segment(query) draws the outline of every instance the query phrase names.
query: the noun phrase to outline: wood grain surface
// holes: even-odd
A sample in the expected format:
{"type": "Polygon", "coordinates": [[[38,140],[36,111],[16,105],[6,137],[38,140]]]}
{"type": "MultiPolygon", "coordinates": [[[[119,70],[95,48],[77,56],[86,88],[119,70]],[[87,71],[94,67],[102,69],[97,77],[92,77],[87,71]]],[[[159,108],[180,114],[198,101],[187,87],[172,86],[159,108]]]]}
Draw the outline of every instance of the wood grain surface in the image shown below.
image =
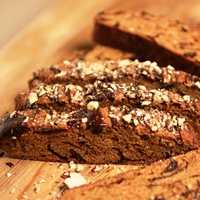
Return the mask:
{"type": "MultiPolygon", "coordinates": [[[[122,0],[124,1],[116,0],[91,0],[87,1],[75,0],[57,0],[46,10],[36,18],[7,44],[0,50],[0,66],[1,70],[0,77],[0,114],[2,116],[6,112],[14,108],[14,98],[20,92],[27,90],[27,83],[35,70],[49,65],[58,62],[75,49],[93,44],[91,37],[93,22],[93,16],[98,12],[106,8],[113,7],[119,7],[125,9],[142,10],[146,10],[154,14],[163,14],[182,21],[193,27],[197,28],[200,21],[200,4],[199,0],[159,0],[142,0],[138,1],[122,0]]],[[[63,187],[64,179],[60,176],[67,171],[76,171],[76,168],[71,169],[68,163],[55,163],[41,162],[22,160],[0,157],[0,196],[2,200],[15,199],[58,199],[63,187]]],[[[89,181],[93,181],[122,172],[123,171],[138,168],[134,166],[117,166],[111,165],[101,166],[97,166],[84,165],[80,173],[89,181]]]]}

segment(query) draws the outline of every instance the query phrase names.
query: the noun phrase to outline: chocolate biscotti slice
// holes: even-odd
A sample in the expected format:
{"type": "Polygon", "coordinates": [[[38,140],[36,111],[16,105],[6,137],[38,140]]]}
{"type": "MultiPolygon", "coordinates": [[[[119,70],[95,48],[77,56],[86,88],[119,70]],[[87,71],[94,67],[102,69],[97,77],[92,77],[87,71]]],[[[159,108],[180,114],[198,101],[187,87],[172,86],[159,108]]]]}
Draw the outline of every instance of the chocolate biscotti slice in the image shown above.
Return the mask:
{"type": "Polygon", "coordinates": [[[92,62],[87,62],[79,60],[77,61],[63,61],[62,63],[53,65],[49,67],[44,68],[37,71],[33,74],[33,78],[29,82],[29,89],[40,86],[41,83],[50,84],[77,84],[81,86],[88,84],[93,84],[97,80],[105,82],[114,82],[123,84],[127,84],[143,85],[150,89],[160,89],[164,88],[166,89],[182,95],[189,95],[194,98],[199,98],[200,78],[182,71],[175,70],[172,66],[163,67],[159,67],[156,62],[144,61],[146,62],[140,62],[137,60],[132,61],[128,59],[124,60],[115,60],[92,62]]]}
{"type": "Polygon", "coordinates": [[[73,160],[77,163],[104,164],[114,163],[117,164],[147,164],[176,155],[182,154],[200,147],[200,136],[195,127],[195,123],[191,124],[187,119],[179,116],[170,114],[156,109],[148,111],[139,108],[131,109],[125,106],[115,106],[99,107],[98,102],[90,101],[87,106],[87,109],[80,109],[69,113],[38,109],[19,111],[14,111],[4,116],[0,130],[0,146],[6,155],[13,158],[28,159],[48,161],[55,161],[68,162],[73,160]]]}
{"type": "Polygon", "coordinates": [[[134,85],[118,84],[114,82],[110,83],[110,82],[105,83],[100,81],[95,81],[94,84],[88,84],[84,86],[70,84],[66,85],[62,84],[58,84],[50,85],[42,84],[38,87],[34,88],[29,91],[25,93],[21,93],[15,98],[16,104],[16,110],[38,109],[53,110],[60,112],[69,112],[74,111],[81,108],[86,108],[89,102],[97,102],[100,107],[113,106],[117,106],[124,105],[131,109],[139,108],[147,110],[151,110],[156,109],[161,110],[167,112],[171,114],[179,115],[180,117],[185,118],[192,123],[197,124],[196,129],[200,131],[200,126],[197,125],[200,124],[199,115],[200,117],[200,103],[199,99],[194,99],[189,95],[180,95],[180,94],[171,92],[165,89],[150,89],[150,90],[143,85],[134,85]]]}
{"type": "Polygon", "coordinates": [[[182,22],[168,18],[164,16],[156,16],[144,11],[134,12],[136,11],[127,11],[112,9],[103,11],[97,14],[94,19],[94,26],[93,37],[95,42],[105,45],[129,51],[135,53],[138,57],[139,60],[148,60],[157,62],[161,66],[165,66],[169,64],[175,67],[179,70],[183,70],[192,74],[200,75],[200,35],[195,31],[190,29],[182,22]]]}
{"type": "Polygon", "coordinates": [[[139,200],[143,199],[148,200],[196,200],[200,198],[200,170],[199,166],[200,162],[200,150],[194,150],[184,155],[173,157],[164,161],[153,163],[152,165],[141,168],[122,173],[113,177],[108,178],[92,183],[84,185],[83,186],[71,189],[66,189],[64,193],[61,197],[61,200],[67,199],[72,200],[80,200],[78,199],[86,200],[88,199],[95,200],[99,199],[104,200],[122,200],[120,199],[126,200],[130,199],[139,200]]]}

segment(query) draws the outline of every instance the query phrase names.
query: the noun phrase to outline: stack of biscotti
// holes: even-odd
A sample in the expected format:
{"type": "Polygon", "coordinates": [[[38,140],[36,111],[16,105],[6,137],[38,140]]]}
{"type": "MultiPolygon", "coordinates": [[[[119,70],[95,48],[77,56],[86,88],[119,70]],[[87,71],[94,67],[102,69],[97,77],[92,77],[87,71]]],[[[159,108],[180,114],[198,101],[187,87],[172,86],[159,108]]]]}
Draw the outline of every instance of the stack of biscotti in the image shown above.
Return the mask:
{"type": "MultiPolygon", "coordinates": [[[[89,51],[78,51],[61,63],[36,71],[29,83],[29,91],[17,95],[15,103],[16,110],[6,114],[2,119],[0,131],[0,146],[4,151],[6,155],[17,158],[51,161],[62,161],[67,162],[72,160],[76,162],[98,164],[106,163],[135,164],[146,164],[190,151],[199,148],[200,144],[199,135],[199,98],[200,78],[182,71],[177,71],[170,65],[163,67],[159,67],[156,62],[132,60],[124,58],[135,58],[139,52],[130,53],[110,47],[98,45],[89,51]]],[[[109,17],[111,12],[103,12],[96,17],[96,23],[94,31],[94,39],[101,35],[101,31],[98,27],[101,21],[111,22],[103,14],[108,13],[109,17]]],[[[142,12],[136,15],[143,20],[157,21],[153,16],[142,12]]],[[[127,14],[132,22],[132,16],[129,12],[114,12],[113,15],[122,16],[120,20],[127,19],[127,14]]],[[[110,38],[111,41],[117,39],[123,40],[117,32],[115,37],[110,38]]],[[[144,50],[143,55],[147,55],[144,50]]]]}
{"type": "Polygon", "coordinates": [[[134,12],[136,11],[127,11],[112,9],[110,10],[106,10],[99,13],[95,16],[95,21],[93,37],[95,41],[101,44],[129,51],[135,53],[140,60],[148,60],[157,62],[159,66],[165,66],[169,64],[173,66],[177,69],[185,71],[196,75],[200,75],[200,37],[199,32],[192,30],[182,22],[162,16],[156,16],[144,11],[134,12]]]}
{"type": "Polygon", "coordinates": [[[5,155],[15,158],[50,161],[70,162],[93,164],[134,164],[146,166],[139,170],[127,172],[118,176],[76,189],[67,191],[62,198],[75,199],[110,199],[181,199],[200,199],[199,169],[198,171],[199,156],[200,138],[200,103],[199,99],[200,91],[200,78],[195,75],[200,75],[199,60],[199,39],[196,33],[192,32],[183,24],[178,21],[154,16],[145,12],[113,11],[100,12],[95,18],[94,40],[100,44],[90,50],[78,51],[69,56],[63,62],[35,71],[29,83],[29,90],[17,95],[15,101],[15,110],[4,115],[1,122],[0,133],[0,148],[4,150],[5,155]]]}
{"type": "Polygon", "coordinates": [[[126,200],[130,199],[139,200],[143,199],[148,200],[196,200],[200,199],[200,170],[199,166],[200,160],[200,152],[198,149],[197,151],[193,151],[181,156],[173,157],[165,161],[153,163],[152,165],[141,168],[137,170],[132,170],[115,176],[110,178],[104,179],[94,183],[85,185],[80,187],[66,190],[61,198],[61,199],[78,200],[88,200],[86,199],[95,200],[109,200],[113,199],[118,200],[126,200]]]}
{"type": "Polygon", "coordinates": [[[72,160],[79,163],[104,164],[102,163],[131,164],[149,164],[155,161],[161,160],[199,148],[200,144],[199,126],[199,110],[200,78],[191,75],[182,71],[177,71],[171,66],[161,68],[155,63],[149,61],[143,62],[135,61],[127,60],[115,60],[92,62],[80,61],[67,61],[36,71],[29,83],[30,91],[19,94],[16,98],[16,110],[7,114],[3,117],[0,132],[1,137],[0,144],[6,155],[17,158],[51,161],[57,161],[68,162],[72,160]]]}

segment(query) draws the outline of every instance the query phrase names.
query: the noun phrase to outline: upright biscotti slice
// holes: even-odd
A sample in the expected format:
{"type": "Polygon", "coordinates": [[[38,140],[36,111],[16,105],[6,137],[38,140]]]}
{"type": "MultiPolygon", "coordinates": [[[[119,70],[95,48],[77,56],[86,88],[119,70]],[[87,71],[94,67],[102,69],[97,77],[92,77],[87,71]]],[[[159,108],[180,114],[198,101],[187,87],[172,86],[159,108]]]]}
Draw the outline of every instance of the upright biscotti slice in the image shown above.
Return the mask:
{"type": "Polygon", "coordinates": [[[67,189],[62,196],[61,200],[67,199],[72,200],[80,200],[78,199],[87,200],[87,199],[94,200],[109,200],[130,200],[128,199],[140,200],[142,199],[149,200],[196,200],[200,199],[200,170],[199,166],[200,162],[200,150],[196,150],[183,155],[171,158],[167,160],[161,162],[157,162],[143,168],[122,173],[113,177],[109,178],[93,183],[87,184],[83,186],[71,189],[67,189]]]}
{"type": "Polygon", "coordinates": [[[123,164],[148,164],[155,161],[168,158],[172,156],[185,153],[189,151],[200,147],[200,136],[195,128],[195,124],[191,124],[187,119],[161,111],[155,109],[150,111],[146,111],[142,109],[130,109],[125,106],[117,106],[99,107],[98,102],[89,102],[86,109],[81,109],[69,113],[63,112],[58,113],[54,111],[37,109],[33,110],[15,111],[7,114],[2,120],[2,125],[0,129],[0,146],[6,155],[14,158],[29,159],[48,161],[57,161],[68,162],[72,160],[79,163],[106,164],[110,163],[123,164]]]}
{"type": "Polygon", "coordinates": [[[97,14],[94,19],[95,22],[94,27],[93,37],[95,41],[101,44],[106,45],[124,50],[127,50],[136,54],[140,60],[145,60],[156,61],[161,66],[165,66],[169,64],[179,69],[193,74],[200,75],[200,37],[199,33],[191,30],[184,24],[177,20],[170,19],[164,16],[155,16],[146,12],[142,11],[137,12],[133,11],[125,11],[113,9],[103,11],[97,14]]]}
{"type": "Polygon", "coordinates": [[[35,72],[32,79],[29,81],[29,85],[30,89],[36,87],[40,86],[41,83],[50,84],[77,84],[81,86],[88,84],[93,84],[97,80],[105,82],[114,82],[118,83],[127,84],[143,85],[150,89],[160,89],[164,88],[171,91],[185,95],[189,95],[194,98],[199,98],[200,78],[187,73],[182,71],[175,70],[172,66],[162,67],[162,68],[157,65],[157,63],[148,61],[140,62],[137,60],[132,61],[128,59],[124,60],[113,60],[101,62],[102,61],[97,62],[73,61],[65,61],[59,64],[56,64],[46,68],[44,68],[35,72]]]}

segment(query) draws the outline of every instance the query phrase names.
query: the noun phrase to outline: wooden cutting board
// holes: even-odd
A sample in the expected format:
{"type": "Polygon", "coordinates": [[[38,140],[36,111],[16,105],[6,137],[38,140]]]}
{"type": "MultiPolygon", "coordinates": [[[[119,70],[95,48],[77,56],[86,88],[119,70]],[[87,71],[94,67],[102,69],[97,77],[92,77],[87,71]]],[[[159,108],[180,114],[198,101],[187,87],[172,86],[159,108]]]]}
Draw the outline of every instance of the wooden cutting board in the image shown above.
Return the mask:
{"type": "MultiPolygon", "coordinates": [[[[83,1],[73,0],[57,0],[35,19],[17,35],[5,46],[0,51],[0,66],[1,70],[0,77],[0,117],[6,112],[14,108],[14,97],[20,92],[27,90],[27,81],[32,77],[32,72],[38,69],[52,64],[58,62],[75,49],[84,47],[93,44],[91,36],[93,21],[93,16],[98,12],[109,7],[119,7],[125,9],[142,10],[146,10],[155,14],[163,14],[173,18],[176,18],[194,27],[198,27],[200,20],[200,4],[199,0],[159,0],[142,0],[138,1],[122,0],[100,0],[83,1]]],[[[36,200],[43,199],[58,199],[61,192],[65,186],[64,181],[63,173],[69,171],[81,173],[86,178],[88,182],[93,181],[128,170],[138,168],[134,166],[125,166],[105,165],[101,166],[87,165],[82,166],[65,163],[54,163],[33,161],[13,159],[2,157],[0,159],[0,196],[2,200],[15,199],[32,199],[36,200]]]]}

